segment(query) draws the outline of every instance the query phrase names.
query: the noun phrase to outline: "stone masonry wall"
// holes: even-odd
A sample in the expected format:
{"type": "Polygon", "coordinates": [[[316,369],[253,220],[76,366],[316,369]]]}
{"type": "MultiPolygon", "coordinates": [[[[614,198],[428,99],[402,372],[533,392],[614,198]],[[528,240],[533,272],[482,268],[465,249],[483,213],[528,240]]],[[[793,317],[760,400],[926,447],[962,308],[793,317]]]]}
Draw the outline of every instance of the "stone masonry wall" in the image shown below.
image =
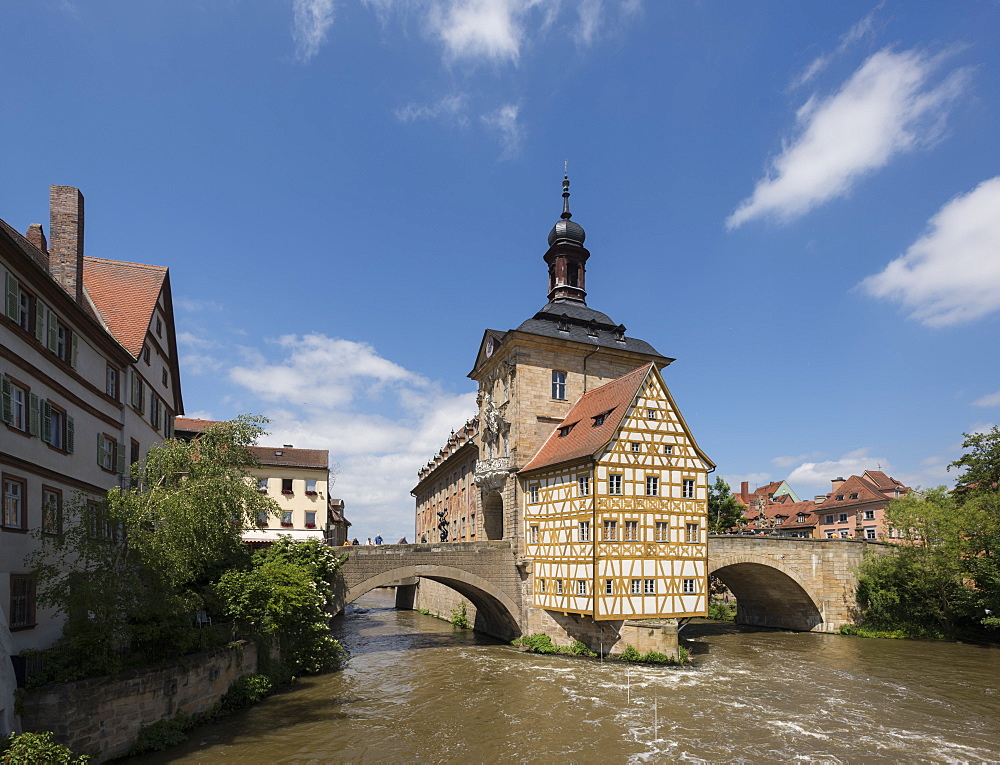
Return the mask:
{"type": "Polygon", "coordinates": [[[52,684],[24,692],[22,726],[25,731],[53,731],[55,738],[76,752],[94,754],[93,762],[98,763],[128,751],[142,728],[181,712],[191,716],[208,710],[221,698],[236,679],[257,670],[257,651],[254,643],[245,643],[237,647],[226,647],[190,656],[159,666],[128,671],[117,677],[98,677],[70,683],[52,684]]]}

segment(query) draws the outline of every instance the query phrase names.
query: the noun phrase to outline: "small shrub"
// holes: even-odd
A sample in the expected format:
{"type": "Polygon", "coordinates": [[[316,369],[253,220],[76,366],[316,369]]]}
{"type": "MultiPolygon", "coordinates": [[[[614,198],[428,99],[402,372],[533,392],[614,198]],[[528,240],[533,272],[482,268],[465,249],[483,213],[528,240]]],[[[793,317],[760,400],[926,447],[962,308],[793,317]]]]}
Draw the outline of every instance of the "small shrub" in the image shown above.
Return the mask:
{"type": "Polygon", "coordinates": [[[52,740],[52,732],[35,733],[26,732],[8,737],[0,737],[0,762],[4,765],[38,765],[42,763],[46,765],[76,765],[90,762],[90,758],[84,754],[76,758],[70,749],[52,740]]]}
{"type": "Polygon", "coordinates": [[[654,651],[650,651],[640,656],[639,661],[643,663],[658,664],[675,664],[676,662],[673,656],[654,651]]]}
{"type": "Polygon", "coordinates": [[[512,641],[513,645],[525,647],[532,652],[542,654],[549,654],[558,652],[558,648],[553,644],[549,636],[541,633],[537,633],[529,636],[522,636],[512,641]]]}
{"type": "Polygon", "coordinates": [[[181,712],[176,717],[169,719],[162,719],[141,730],[128,754],[135,755],[151,751],[158,751],[181,743],[188,738],[184,731],[192,725],[192,721],[181,712]]]}
{"type": "Polygon", "coordinates": [[[257,703],[270,694],[273,690],[273,684],[271,678],[262,674],[247,674],[234,681],[227,692],[221,700],[221,708],[225,711],[231,711],[244,708],[257,703]]]}
{"type": "Polygon", "coordinates": [[[591,657],[595,657],[596,653],[591,650],[586,644],[578,640],[574,640],[572,644],[568,647],[567,652],[574,655],[591,657]]]}
{"type": "Polygon", "coordinates": [[[734,621],[736,609],[734,605],[725,603],[718,601],[709,602],[708,613],[708,618],[716,620],[734,621]]]}
{"type": "Polygon", "coordinates": [[[471,629],[471,625],[468,620],[466,603],[463,599],[456,608],[452,610],[450,622],[454,627],[461,629],[471,629]]]}
{"type": "Polygon", "coordinates": [[[629,644],[622,652],[619,657],[620,660],[624,662],[631,663],[637,662],[641,660],[641,655],[635,647],[629,644]]]}
{"type": "Polygon", "coordinates": [[[431,615],[431,612],[427,609],[423,608],[419,608],[418,610],[417,608],[418,613],[425,615],[431,615]]]}

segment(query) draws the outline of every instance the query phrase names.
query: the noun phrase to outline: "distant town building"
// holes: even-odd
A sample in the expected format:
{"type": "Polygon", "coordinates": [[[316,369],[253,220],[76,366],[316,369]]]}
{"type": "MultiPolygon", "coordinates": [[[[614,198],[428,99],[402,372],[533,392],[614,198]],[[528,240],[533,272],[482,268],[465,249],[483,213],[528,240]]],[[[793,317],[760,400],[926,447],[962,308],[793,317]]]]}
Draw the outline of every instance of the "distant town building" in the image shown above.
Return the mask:
{"type": "MultiPolygon", "coordinates": [[[[344,504],[342,499],[332,506],[329,496],[329,450],[293,448],[290,444],[279,447],[265,446],[249,447],[259,463],[248,471],[253,477],[259,491],[275,500],[279,506],[281,513],[279,517],[263,516],[258,518],[255,526],[243,531],[243,540],[254,547],[268,546],[282,534],[297,540],[314,538],[333,543],[338,527],[345,535],[348,524],[343,516],[344,504]]],[[[187,439],[194,438],[215,421],[180,417],[176,419],[174,426],[177,437],[187,439]]]]}
{"type": "Polygon", "coordinates": [[[882,471],[870,470],[860,475],[831,479],[831,493],[816,496],[813,501],[794,501],[795,496],[784,481],[773,482],[750,492],[747,482],[743,482],[740,493],[734,495],[745,507],[746,524],[742,533],[761,533],[816,538],[845,538],[878,541],[894,541],[901,538],[901,534],[888,526],[884,510],[892,500],[906,495],[911,489],[882,471]]]}
{"type": "Polygon", "coordinates": [[[418,473],[419,482],[410,493],[416,498],[416,532],[414,542],[473,541],[477,539],[477,512],[480,493],[473,480],[478,453],[474,439],[478,432],[478,418],[473,418],[450,437],[447,443],[418,473]]]}
{"type": "Polygon", "coordinates": [[[34,582],[24,557],[41,545],[35,534],[58,536],[64,526],[63,511],[71,502],[99,502],[111,487],[123,486],[131,464],[144,458],[150,447],[171,435],[174,415],[183,412],[169,273],[165,267],[105,259],[84,255],[84,199],[78,188],[51,186],[48,241],[40,224],[32,224],[24,237],[0,219],[0,277],[4,290],[0,301],[0,383],[2,387],[2,423],[0,427],[0,464],[3,502],[0,517],[0,734],[12,730],[13,661],[22,650],[49,648],[61,634],[63,618],[36,606],[34,582]]]}

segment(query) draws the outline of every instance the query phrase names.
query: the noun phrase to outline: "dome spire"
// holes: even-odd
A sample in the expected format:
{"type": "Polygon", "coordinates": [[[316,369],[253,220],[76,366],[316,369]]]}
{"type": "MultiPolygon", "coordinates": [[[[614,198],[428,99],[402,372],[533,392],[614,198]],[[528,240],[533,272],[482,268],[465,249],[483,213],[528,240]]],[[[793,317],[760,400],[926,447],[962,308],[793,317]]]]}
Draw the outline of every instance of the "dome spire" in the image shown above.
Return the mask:
{"type": "Polygon", "coordinates": [[[562,195],[564,200],[563,209],[561,216],[562,219],[567,220],[572,217],[569,206],[570,190],[569,192],[570,182],[568,176],[568,160],[564,160],[564,168],[563,191],[562,195]]]}

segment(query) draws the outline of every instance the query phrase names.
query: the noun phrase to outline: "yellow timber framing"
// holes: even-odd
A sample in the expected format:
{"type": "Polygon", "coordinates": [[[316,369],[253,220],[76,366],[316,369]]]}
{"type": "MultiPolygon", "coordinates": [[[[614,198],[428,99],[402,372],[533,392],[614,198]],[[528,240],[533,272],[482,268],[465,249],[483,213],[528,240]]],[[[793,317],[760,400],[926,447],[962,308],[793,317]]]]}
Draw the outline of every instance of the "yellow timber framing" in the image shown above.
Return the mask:
{"type": "Polygon", "coordinates": [[[714,466],[699,449],[657,370],[650,370],[612,439],[591,457],[545,467],[522,475],[526,553],[534,562],[533,606],[548,610],[589,615],[596,620],[694,616],[707,614],[707,474],[714,466]],[[581,494],[580,476],[587,476],[587,494],[581,494]],[[613,487],[612,476],[620,476],[613,487]]]}

